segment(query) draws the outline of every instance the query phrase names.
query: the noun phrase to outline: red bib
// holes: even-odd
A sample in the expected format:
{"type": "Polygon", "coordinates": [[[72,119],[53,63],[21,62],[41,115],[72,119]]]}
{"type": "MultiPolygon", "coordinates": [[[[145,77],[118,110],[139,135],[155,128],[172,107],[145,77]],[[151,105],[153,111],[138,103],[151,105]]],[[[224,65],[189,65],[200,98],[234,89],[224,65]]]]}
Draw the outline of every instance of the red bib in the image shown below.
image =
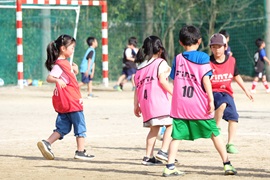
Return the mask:
{"type": "Polygon", "coordinates": [[[66,113],[71,112],[82,111],[83,109],[83,104],[79,87],[74,73],[71,72],[71,66],[67,60],[58,60],[54,63],[58,65],[59,65],[63,71],[69,78],[69,82],[65,88],[61,88],[59,84],[57,83],[56,82],[56,87],[53,94],[52,99],[53,105],[56,112],[61,113],[66,113]]]}

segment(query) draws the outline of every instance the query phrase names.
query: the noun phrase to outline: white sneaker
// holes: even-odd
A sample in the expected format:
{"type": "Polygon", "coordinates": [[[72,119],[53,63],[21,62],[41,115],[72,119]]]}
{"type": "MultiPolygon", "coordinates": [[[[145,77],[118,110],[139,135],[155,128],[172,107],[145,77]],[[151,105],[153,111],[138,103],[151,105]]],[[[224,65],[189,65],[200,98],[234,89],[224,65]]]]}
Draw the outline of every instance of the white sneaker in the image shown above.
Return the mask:
{"type": "Polygon", "coordinates": [[[268,93],[270,93],[270,88],[265,91],[268,93]]]}
{"type": "Polygon", "coordinates": [[[255,94],[256,92],[256,90],[254,89],[250,91],[252,92],[250,93],[255,94]]]}

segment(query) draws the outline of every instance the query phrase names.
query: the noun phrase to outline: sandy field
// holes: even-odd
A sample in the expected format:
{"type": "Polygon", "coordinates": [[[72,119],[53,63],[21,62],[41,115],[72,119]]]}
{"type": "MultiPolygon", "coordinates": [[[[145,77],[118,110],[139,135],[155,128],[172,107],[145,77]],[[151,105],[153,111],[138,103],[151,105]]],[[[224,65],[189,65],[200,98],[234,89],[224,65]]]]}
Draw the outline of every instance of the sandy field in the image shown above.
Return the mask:
{"type": "MultiPolygon", "coordinates": [[[[51,97],[54,86],[46,84],[40,87],[34,87],[30,86],[23,89],[11,86],[7,87],[0,87],[0,119],[1,127],[0,150],[0,179],[58,179],[62,180],[79,179],[145,179],[149,180],[166,179],[161,176],[165,165],[155,166],[144,166],[140,164],[145,152],[145,139],[149,129],[142,128],[142,119],[133,116],[133,94],[130,83],[126,85],[123,92],[112,91],[113,82],[110,86],[106,88],[102,85],[95,85],[94,92],[99,98],[88,99],[84,97],[84,111],[88,129],[86,143],[86,149],[97,157],[91,161],[80,161],[73,159],[76,148],[75,139],[72,132],[62,140],[56,142],[51,146],[55,155],[55,160],[45,160],[36,146],[37,141],[48,138],[54,128],[56,113],[52,108],[51,97]]],[[[171,177],[167,179],[197,179],[201,180],[238,179],[270,179],[270,94],[266,94],[261,82],[257,88],[257,92],[254,96],[255,102],[250,102],[237,85],[233,84],[235,92],[235,99],[240,117],[239,126],[235,143],[239,150],[239,154],[229,154],[231,162],[238,171],[238,175],[228,177],[224,175],[222,162],[210,139],[200,139],[192,142],[188,141],[181,142],[177,156],[179,163],[176,167],[187,173],[181,177],[171,177]]],[[[223,120],[221,134],[225,144],[227,139],[227,123],[223,120]]],[[[157,141],[155,151],[157,153],[161,145],[161,141],[157,141]]],[[[86,91],[82,88],[82,95],[86,97],[86,91]]],[[[247,82],[247,87],[251,88],[251,83],[247,82]]]]}

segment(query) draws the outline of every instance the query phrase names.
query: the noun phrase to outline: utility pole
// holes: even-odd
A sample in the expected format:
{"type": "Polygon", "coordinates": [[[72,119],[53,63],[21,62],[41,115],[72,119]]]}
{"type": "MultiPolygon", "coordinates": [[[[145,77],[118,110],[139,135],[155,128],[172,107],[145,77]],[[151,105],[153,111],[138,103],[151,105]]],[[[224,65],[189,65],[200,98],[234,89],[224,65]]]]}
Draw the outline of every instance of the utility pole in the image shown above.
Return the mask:
{"type": "Polygon", "coordinates": [[[48,74],[48,73],[47,69],[46,69],[44,64],[46,60],[47,56],[47,52],[46,51],[48,43],[51,41],[51,25],[50,16],[51,14],[50,9],[42,9],[41,12],[41,16],[43,17],[42,28],[43,32],[42,33],[42,80],[45,80],[48,74]]]}

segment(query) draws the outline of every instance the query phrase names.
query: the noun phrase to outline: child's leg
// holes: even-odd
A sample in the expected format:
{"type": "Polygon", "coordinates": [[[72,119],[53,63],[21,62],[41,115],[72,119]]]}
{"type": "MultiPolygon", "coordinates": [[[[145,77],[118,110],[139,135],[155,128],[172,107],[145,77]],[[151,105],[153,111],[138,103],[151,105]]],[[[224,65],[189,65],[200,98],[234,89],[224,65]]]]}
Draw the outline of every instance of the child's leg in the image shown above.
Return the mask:
{"type": "Polygon", "coordinates": [[[229,120],[228,123],[228,144],[233,144],[234,139],[236,135],[237,126],[237,122],[235,121],[229,120]]]}
{"type": "Polygon", "coordinates": [[[176,155],[177,154],[180,141],[181,140],[177,140],[173,139],[170,144],[169,149],[168,164],[173,164],[175,163],[176,155]]]}
{"type": "Polygon", "coordinates": [[[263,75],[262,80],[264,86],[268,91],[269,88],[267,80],[265,75],[263,75]]]}
{"type": "Polygon", "coordinates": [[[166,129],[164,133],[163,138],[161,150],[164,152],[168,152],[168,151],[170,144],[171,140],[172,142],[171,132],[172,134],[172,125],[168,125],[170,126],[166,126],[166,129]]]}
{"type": "Polygon", "coordinates": [[[223,115],[225,109],[227,105],[228,104],[224,103],[220,105],[218,109],[215,110],[215,113],[214,118],[216,121],[217,127],[220,127],[221,122],[223,115]]]}
{"type": "Polygon", "coordinates": [[[78,82],[80,83],[77,85],[81,86],[85,84],[83,82],[78,82]]]}
{"type": "Polygon", "coordinates": [[[125,80],[126,76],[127,75],[123,74],[118,78],[117,85],[121,85],[119,84],[121,83],[125,80]]]}
{"type": "Polygon", "coordinates": [[[133,74],[131,80],[132,83],[132,87],[135,87],[135,81],[134,80],[135,74],[133,74]]]}
{"type": "Polygon", "coordinates": [[[259,80],[259,78],[257,77],[255,77],[252,83],[252,86],[251,90],[255,90],[257,85],[257,83],[259,80]]]}
{"type": "Polygon", "coordinates": [[[62,136],[56,131],[54,131],[46,141],[50,143],[51,144],[52,144],[62,136]]]}
{"type": "Polygon", "coordinates": [[[227,154],[225,146],[224,146],[222,138],[219,136],[215,136],[213,134],[211,138],[213,142],[215,147],[219,154],[223,162],[224,167],[225,175],[233,175],[237,174],[237,172],[233,166],[232,167],[230,160],[229,162],[228,154],[227,154]]]}
{"type": "Polygon", "coordinates": [[[151,157],[153,156],[153,152],[156,140],[159,130],[160,127],[158,126],[152,126],[151,125],[150,130],[146,139],[146,157],[151,157]]]}
{"type": "Polygon", "coordinates": [[[79,151],[84,151],[85,149],[85,138],[83,137],[76,137],[77,149],[79,151]]]}
{"type": "Polygon", "coordinates": [[[215,147],[219,154],[223,162],[224,163],[229,161],[227,152],[225,146],[221,137],[219,136],[215,136],[213,134],[211,138],[213,142],[215,147]]]}
{"type": "Polygon", "coordinates": [[[90,80],[88,84],[88,90],[87,88],[88,92],[88,95],[91,95],[92,93],[92,80],[90,80]]]}

